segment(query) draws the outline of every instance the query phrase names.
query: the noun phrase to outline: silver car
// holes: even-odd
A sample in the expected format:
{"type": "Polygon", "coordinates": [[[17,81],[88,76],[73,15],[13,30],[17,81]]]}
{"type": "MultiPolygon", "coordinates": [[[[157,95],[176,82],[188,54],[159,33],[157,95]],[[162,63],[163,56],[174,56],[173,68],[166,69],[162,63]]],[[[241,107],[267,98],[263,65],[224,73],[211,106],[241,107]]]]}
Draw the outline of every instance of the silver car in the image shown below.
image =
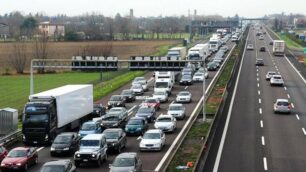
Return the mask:
{"type": "Polygon", "coordinates": [[[273,75],[276,75],[276,72],[274,71],[268,71],[266,75],[266,80],[268,80],[269,81],[273,75]]]}
{"type": "Polygon", "coordinates": [[[170,115],[171,115],[178,119],[184,119],[185,117],[185,106],[184,108],[183,104],[175,103],[174,104],[170,104],[168,110],[167,114],[170,115]]]}
{"type": "Polygon", "coordinates": [[[165,91],[155,91],[153,94],[153,98],[157,98],[160,102],[167,102],[168,100],[168,93],[165,91]]]}
{"type": "Polygon", "coordinates": [[[271,86],[276,85],[283,86],[284,84],[284,83],[283,79],[281,75],[273,75],[270,80],[270,84],[271,86]]]}
{"type": "Polygon", "coordinates": [[[110,171],[111,172],[124,172],[122,171],[129,172],[141,172],[142,170],[142,163],[140,159],[138,154],[135,152],[126,152],[120,154],[114,159],[113,163],[109,165],[110,171]]]}
{"type": "Polygon", "coordinates": [[[133,84],[131,88],[132,91],[137,95],[142,95],[144,92],[144,90],[141,84],[133,84]]]}
{"type": "Polygon", "coordinates": [[[277,99],[276,102],[275,102],[273,107],[274,113],[291,113],[291,103],[289,103],[288,99],[277,99]]]}
{"type": "Polygon", "coordinates": [[[185,102],[190,103],[192,100],[192,94],[188,91],[181,91],[177,94],[176,101],[177,102],[182,102],[187,103],[185,102]]]}

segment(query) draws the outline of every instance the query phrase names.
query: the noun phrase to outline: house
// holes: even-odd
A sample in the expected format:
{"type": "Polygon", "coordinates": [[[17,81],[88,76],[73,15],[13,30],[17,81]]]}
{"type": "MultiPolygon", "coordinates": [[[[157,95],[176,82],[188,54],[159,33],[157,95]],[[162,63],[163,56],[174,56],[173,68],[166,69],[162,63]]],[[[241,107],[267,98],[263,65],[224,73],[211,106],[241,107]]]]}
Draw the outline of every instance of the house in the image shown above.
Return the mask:
{"type": "Polygon", "coordinates": [[[4,23],[1,23],[0,21],[0,39],[5,39],[9,37],[10,37],[9,26],[4,23]]]}
{"type": "Polygon", "coordinates": [[[54,37],[65,36],[65,28],[64,24],[52,23],[48,21],[47,22],[43,22],[39,23],[38,29],[42,32],[46,34],[49,37],[54,37]]]}

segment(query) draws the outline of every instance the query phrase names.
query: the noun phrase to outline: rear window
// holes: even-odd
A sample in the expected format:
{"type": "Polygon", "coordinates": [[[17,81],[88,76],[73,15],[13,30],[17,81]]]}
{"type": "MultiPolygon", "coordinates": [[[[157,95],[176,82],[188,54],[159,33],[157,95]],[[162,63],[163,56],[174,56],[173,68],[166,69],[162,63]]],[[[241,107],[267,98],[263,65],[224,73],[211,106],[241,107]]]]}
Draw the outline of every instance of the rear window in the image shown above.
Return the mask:
{"type": "Polygon", "coordinates": [[[277,79],[282,79],[282,78],[278,76],[275,76],[272,78],[277,79]]]}
{"type": "Polygon", "coordinates": [[[280,106],[289,106],[289,103],[287,102],[277,102],[277,105],[280,106]]]}

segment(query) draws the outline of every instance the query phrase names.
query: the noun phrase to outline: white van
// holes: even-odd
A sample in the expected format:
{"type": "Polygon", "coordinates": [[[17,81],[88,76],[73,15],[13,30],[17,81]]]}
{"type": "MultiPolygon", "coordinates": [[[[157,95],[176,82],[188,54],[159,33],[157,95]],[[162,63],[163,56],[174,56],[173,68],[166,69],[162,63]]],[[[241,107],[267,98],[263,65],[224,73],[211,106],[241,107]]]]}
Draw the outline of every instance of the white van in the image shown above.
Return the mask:
{"type": "Polygon", "coordinates": [[[155,82],[154,88],[154,92],[161,91],[165,91],[169,94],[167,95],[171,95],[171,91],[172,91],[173,84],[171,80],[172,79],[156,79],[155,82]]]}

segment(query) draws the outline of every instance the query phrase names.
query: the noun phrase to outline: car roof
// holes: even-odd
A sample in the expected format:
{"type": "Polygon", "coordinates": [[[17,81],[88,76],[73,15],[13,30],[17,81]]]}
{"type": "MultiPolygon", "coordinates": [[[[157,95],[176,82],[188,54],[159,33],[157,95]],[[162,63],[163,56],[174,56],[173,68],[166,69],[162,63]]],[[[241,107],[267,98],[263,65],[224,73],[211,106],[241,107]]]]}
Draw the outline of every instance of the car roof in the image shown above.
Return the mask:
{"type": "Polygon", "coordinates": [[[70,162],[72,162],[68,159],[64,159],[62,160],[52,160],[48,162],[47,162],[42,166],[46,166],[61,165],[65,165],[70,162]]]}
{"type": "Polygon", "coordinates": [[[157,117],[157,119],[162,118],[175,118],[171,115],[161,115],[157,117]]]}
{"type": "Polygon", "coordinates": [[[105,129],[103,132],[103,133],[106,132],[111,132],[118,131],[116,132],[124,131],[120,128],[107,128],[109,129],[105,129]]]}
{"type": "Polygon", "coordinates": [[[190,92],[188,91],[181,91],[177,94],[184,93],[189,93],[190,95],[190,92]]]}
{"type": "Polygon", "coordinates": [[[81,139],[83,140],[100,140],[103,136],[104,138],[104,134],[90,134],[86,135],[86,136],[81,139]]]}
{"type": "Polygon", "coordinates": [[[183,104],[177,103],[173,103],[173,104],[168,105],[170,106],[183,106],[183,104]]]}
{"type": "Polygon", "coordinates": [[[277,73],[274,71],[269,71],[266,73],[277,73]]]}
{"type": "Polygon", "coordinates": [[[118,157],[115,158],[133,158],[137,156],[137,153],[135,152],[125,152],[123,153],[122,153],[116,156],[118,157]]]}
{"type": "Polygon", "coordinates": [[[281,75],[274,75],[271,77],[281,77],[281,75]]]}
{"type": "Polygon", "coordinates": [[[13,150],[27,150],[31,148],[29,147],[17,147],[15,148],[11,149],[13,150]]]}
{"type": "Polygon", "coordinates": [[[78,133],[72,132],[64,132],[57,135],[62,135],[60,136],[65,135],[76,135],[78,133]]]}
{"type": "Polygon", "coordinates": [[[114,107],[109,110],[113,109],[117,109],[124,110],[127,108],[121,107],[114,107]]]}
{"type": "Polygon", "coordinates": [[[275,101],[280,102],[289,102],[288,99],[278,99],[275,101]]]}
{"type": "Polygon", "coordinates": [[[137,116],[130,118],[130,120],[147,120],[143,117],[135,117],[137,116]]]}
{"type": "Polygon", "coordinates": [[[163,132],[159,129],[150,129],[145,132],[147,133],[161,133],[163,132]]]}

